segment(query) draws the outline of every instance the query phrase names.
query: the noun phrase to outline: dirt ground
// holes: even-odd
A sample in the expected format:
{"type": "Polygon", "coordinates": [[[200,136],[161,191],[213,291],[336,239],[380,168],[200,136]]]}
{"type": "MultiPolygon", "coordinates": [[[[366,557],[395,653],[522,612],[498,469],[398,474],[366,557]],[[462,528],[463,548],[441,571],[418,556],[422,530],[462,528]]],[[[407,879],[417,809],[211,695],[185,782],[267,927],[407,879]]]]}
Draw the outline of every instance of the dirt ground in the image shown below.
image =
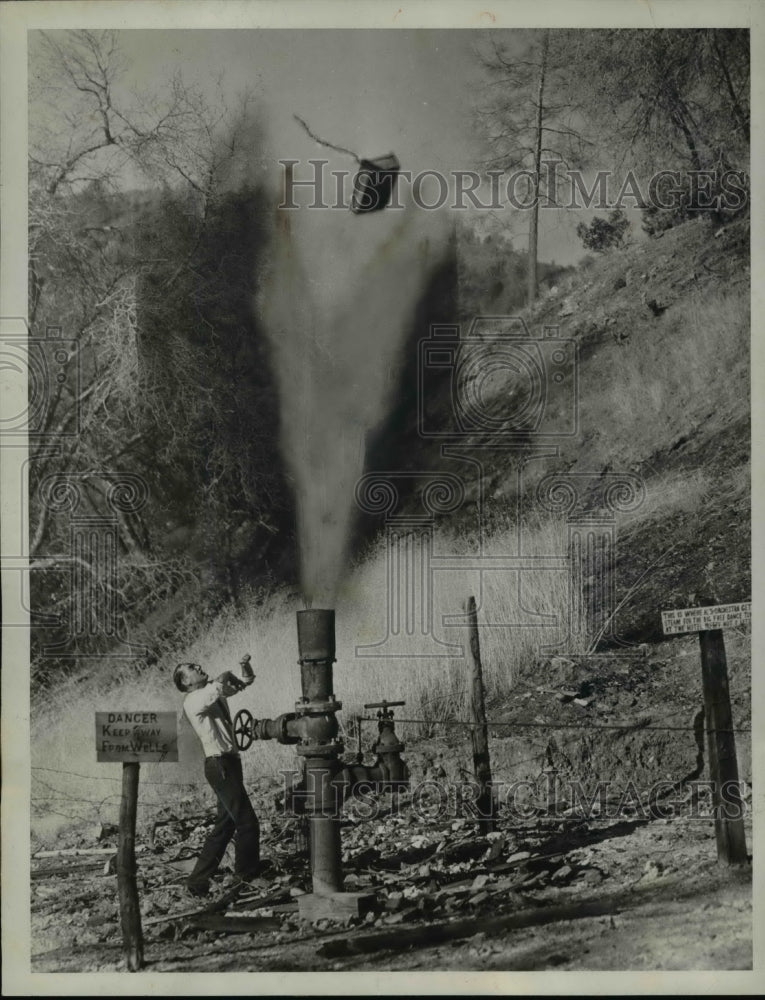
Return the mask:
{"type": "MultiPolygon", "coordinates": [[[[588,822],[540,820],[485,836],[476,834],[470,823],[460,828],[412,825],[405,809],[378,822],[378,850],[358,843],[346,865],[346,888],[369,890],[377,897],[377,910],[347,926],[325,920],[310,923],[299,918],[296,896],[309,887],[304,861],[285,851],[277,865],[278,875],[219,912],[215,928],[200,928],[197,917],[174,917],[200,907],[187,897],[181,883],[189,863],[168,861],[176,850],[139,853],[147,972],[233,971],[458,970],[744,970],[752,968],[752,909],[750,865],[728,867],[717,864],[713,820],[686,816],[665,819],[619,818],[588,822]]],[[[107,857],[81,855],[33,862],[33,926],[37,945],[32,964],[35,972],[124,970],[116,900],[116,880],[107,857]]],[[[344,842],[356,843],[357,828],[348,828],[344,842]]]]}

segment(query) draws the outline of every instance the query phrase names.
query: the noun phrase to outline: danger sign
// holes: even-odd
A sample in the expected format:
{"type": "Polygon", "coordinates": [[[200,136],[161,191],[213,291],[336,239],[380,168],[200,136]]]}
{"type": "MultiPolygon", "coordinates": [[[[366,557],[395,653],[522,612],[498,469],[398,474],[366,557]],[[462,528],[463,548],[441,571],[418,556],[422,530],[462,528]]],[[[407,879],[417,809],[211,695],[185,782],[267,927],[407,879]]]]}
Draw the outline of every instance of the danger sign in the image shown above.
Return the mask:
{"type": "Polygon", "coordinates": [[[704,631],[727,628],[751,623],[751,602],[673,610],[662,612],[662,627],[665,635],[699,631],[704,631]]]}
{"type": "Polygon", "coordinates": [[[98,762],[178,762],[177,729],[176,712],[136,711],[117,711],[95,713],[96,731],[96,753],[98,762]]]}

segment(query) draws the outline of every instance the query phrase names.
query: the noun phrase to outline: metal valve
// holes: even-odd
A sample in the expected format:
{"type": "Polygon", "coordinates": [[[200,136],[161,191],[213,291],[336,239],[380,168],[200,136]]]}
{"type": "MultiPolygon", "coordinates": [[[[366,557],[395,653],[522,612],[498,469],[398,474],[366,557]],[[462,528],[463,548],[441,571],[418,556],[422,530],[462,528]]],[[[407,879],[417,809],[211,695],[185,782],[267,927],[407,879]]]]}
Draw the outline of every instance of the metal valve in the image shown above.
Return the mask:
{"type": "Polygon", "coordinates": [[[370,703],[364,704],[364,709],[379,709],[377,716],[378,719],[393,719],[393,712],[389,710],[395,707],[405,706],[406,702],[404,701],[395,701],[389,702],[386,700],[376,703],[370,703]]]}
{"type": "Polygon", "coordinates": [[[233,720],[233,726],[234,736],[237,747],[240,751],[246,751],[252,744],[255,737],[255,733],[254,729],[255,725],[253,715],[246,709],[241,709],[236,714],[233,720]]]}

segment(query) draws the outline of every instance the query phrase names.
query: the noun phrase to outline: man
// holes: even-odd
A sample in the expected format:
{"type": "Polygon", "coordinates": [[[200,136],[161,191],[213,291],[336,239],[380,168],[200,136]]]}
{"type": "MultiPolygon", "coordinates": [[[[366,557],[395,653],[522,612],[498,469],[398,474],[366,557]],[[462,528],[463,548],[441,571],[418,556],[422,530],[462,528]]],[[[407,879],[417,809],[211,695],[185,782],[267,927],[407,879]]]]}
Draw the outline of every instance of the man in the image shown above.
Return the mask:
{"type": "Polygon", "coordinates": [[[208,895],[210,878],[218,869],[229,841],[235,834],[235,872],[243,881],[254,877],[262,867],[259,852],[260,833],[258,820],[243,784],[241,759],[236,745],[227,698],[241,691],[255,680],[247,655],[241,662],[244,680],[227,671],[212,680],[200,665],[192,663],[179,663],[175,669],[173,677],[176,687],[185,694],[184,711],[201,742],[205,756],[204,770],[206,779],[215,792],[218,802],[216,821],[204,844],[196,864],[187,881],[188,891],[195,896],[208,895]]]}

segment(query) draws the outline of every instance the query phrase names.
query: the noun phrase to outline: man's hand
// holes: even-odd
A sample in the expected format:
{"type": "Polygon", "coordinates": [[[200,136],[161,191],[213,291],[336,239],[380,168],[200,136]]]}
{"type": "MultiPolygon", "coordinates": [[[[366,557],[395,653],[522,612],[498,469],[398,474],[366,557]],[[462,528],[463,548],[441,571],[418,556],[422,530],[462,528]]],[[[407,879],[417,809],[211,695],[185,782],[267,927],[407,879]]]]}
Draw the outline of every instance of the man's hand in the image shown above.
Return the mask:
{"type": "Polygon", "coordinates": [[[247,684],[230,671],[225,671],[214,679],[223,686],[223,694],[227,697],[242,691],[247,685],[247,684]]]}
{"type": "Polygon", "coordinates": [[[240,661],[240,666],[242,675],[242,679],[245,685],[249,685],[253,683],[255,679],[255,675],[252,669],[251,662],[251,655],[246,653],[240,661]]]}

